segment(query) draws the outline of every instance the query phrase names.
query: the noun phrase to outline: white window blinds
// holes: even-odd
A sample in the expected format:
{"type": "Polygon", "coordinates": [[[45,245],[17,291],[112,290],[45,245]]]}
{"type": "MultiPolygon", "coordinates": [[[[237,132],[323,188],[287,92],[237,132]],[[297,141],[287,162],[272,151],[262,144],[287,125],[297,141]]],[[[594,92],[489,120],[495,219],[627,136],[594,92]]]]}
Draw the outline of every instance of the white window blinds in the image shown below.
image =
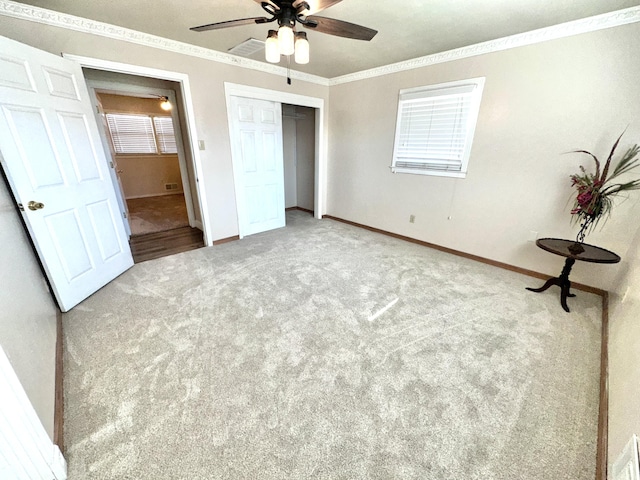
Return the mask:
{"type": "Polygon", "coordinates": [[[114,114],[108,113],[106,116],[115,152],[119,154],[132,154],[157,153],[155,138],[151,117],[144,115],[120,114],[114,114]]]}
{"type": "Polygon", "coordinates": [[[153,117],[154,126],[156,131],[156,137],[160,153],[167,154],[172,154],[177,153],[177,148],[173,125],[172,118],[167,116],[168,117],[153,117]]]}
{"type": "Polygon", "coordinates": [[[465,176],[478,111],[484,78],[401,91],[399,100],[398,113],[392,168],[392,172],[458,176],[465,176]]]}
{"type": "Polygon", "coordinates": [[[177,148],[172,119],[170,116],[152,116],[141,114],[106,113],[106,118],[114,149],[117,154],[177,154],[177,148]]]}

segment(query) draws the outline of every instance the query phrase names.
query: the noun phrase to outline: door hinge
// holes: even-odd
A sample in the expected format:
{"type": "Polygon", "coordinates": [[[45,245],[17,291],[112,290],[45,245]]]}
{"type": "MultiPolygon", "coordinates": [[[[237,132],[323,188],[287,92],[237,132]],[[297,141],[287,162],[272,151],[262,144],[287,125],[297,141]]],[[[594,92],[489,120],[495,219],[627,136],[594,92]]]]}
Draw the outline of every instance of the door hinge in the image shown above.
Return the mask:
{"type": "Polygon", "coordinates": [[[22,203],[18,203],[17,205],[20,211],[24,211],[24,207],[22,203]]]}
{"type": "Polygon", "coordinates": [[[123,218],[127,219],[125,218],[127,218],[127,213],[125,212],[123,212],[123,218]]]}
{"type": "Polygon", "coordinates": [[[112,169],[115,168],[114,165],[113,161],[110,161],[109,164],[112,169]]]}

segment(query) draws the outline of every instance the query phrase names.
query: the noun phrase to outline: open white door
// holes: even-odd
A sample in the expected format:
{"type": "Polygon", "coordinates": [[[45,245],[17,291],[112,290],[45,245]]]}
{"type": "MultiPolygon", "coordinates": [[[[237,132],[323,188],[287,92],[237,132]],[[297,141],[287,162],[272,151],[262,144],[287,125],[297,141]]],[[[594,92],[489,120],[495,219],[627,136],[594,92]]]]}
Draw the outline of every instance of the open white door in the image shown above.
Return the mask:
{"type": "Polygon", "coordinates": [[[285,226],[284,183],[281,104],[276,102],[231,96],[229,107],[229,118],[237,202],[240,231],[240,236],[245,236],[285,226]]]}
{"type": "Polygon", "coordinates": [[[67,478],[67,468],[66,463],[58,447],[52,443],[38,417],[1,346],[0,348],[0,406],[0,478],[4,480],[63,480],[67,478]]]}
{"type": "Polygon", "coordinates": [[[23,207],[23,218],[53,289],[61,310],[67,311],[133,265],[132,258],[101,143],[80,66],[73,62],[0,36],[0,158],[15,198],[23,207]]]}

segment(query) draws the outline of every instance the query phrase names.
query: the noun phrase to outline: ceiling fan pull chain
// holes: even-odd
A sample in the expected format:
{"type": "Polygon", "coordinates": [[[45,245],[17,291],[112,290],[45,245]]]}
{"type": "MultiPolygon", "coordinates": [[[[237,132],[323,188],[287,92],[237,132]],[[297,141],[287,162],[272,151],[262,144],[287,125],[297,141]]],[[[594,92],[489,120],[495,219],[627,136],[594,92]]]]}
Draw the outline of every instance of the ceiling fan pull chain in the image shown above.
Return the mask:
{"type": "Polygon", "coordinates": [[[290,60],[291,56],[289,55],[287,55],[287,84],[291,86],[292,82],[290,76],[290,60]]]}

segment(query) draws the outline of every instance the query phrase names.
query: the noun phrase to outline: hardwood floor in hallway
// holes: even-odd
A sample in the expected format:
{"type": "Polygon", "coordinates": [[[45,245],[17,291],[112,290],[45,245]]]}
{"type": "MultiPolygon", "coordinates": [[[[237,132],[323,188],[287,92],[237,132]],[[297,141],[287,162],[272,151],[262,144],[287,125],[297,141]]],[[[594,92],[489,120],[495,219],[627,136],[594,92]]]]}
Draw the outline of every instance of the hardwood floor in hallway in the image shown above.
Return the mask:
{"type": "Polygon", "coordinates": [[[179,253],[204,247],[203,232],[198,229],[187,226],[170,230],[142,235],[131,236],[130,245],[133,257],[135,263],[140,263],[145,261],[179,253]]]}

